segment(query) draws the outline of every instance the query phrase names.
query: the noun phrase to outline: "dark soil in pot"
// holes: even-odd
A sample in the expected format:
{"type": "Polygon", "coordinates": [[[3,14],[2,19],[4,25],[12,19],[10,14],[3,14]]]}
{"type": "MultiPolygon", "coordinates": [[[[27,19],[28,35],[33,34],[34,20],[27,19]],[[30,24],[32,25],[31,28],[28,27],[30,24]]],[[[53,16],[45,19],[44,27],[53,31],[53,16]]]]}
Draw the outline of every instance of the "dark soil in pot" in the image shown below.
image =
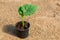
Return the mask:
{"type": "Polygon", "coordinates": [[[24,28],[22,25],[22,21],[18,22],[17,22],[16,26],[17,36],[21,38],[26,38],[29,34],[29,30],[30,24],[28,22],[24,21],[24,28]]]}

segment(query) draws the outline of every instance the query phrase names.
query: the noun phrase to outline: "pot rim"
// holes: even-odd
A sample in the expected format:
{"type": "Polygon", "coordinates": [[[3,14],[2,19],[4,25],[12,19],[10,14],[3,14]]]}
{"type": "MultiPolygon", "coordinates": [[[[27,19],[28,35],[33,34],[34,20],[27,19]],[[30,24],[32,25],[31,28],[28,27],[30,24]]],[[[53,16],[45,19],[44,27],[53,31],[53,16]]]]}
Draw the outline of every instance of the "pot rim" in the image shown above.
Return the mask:
{"type": "MultiPolygon", "coordinates": [[[[23,31],[19,29],[17,29],[17,24],[22,21],[18,21],[15,25],[16,30],[21,31],[23,31]]],[[[30,23],[26,21],[23,22],[27,22],[29,26],[27,26],[28,28],[23,30],[24,31],[28,30],[29,29],[30,25],[30,23]]]]}

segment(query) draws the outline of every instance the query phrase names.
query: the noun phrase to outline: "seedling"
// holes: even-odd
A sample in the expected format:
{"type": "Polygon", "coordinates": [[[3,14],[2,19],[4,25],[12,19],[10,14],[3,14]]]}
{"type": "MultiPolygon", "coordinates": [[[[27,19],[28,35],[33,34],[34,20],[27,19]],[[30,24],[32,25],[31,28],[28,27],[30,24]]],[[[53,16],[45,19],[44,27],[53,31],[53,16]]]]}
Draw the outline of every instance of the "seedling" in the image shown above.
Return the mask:
{"type": "Polygon", "coordinates": [[[22,6],[19,6],[18,8],[18,12],[20,16],[21,14],[22,20],[22,25],[24,28],[24,18],[25,16],[29,16],[33,14],[35,14],[33,13],[37,10],[37,6],[35,5],[30,4],[26,4],[22,6]]]}

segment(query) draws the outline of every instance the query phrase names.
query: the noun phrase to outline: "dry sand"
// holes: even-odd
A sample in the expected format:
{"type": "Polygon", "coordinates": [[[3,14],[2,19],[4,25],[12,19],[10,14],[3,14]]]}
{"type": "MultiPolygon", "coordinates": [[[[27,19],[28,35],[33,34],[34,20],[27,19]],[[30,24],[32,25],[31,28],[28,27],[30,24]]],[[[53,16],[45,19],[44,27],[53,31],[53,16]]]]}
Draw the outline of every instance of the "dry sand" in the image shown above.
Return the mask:
{"type": "Polygon", "coordinates": [[[0,0],[0,40],[60,40],[60,0],[0,0]],[[17,24],[15,23],[21,20],[22,19],[18,17],[19,15],[18,14],[17,7],[20,5],[27,4],[25,3],[29,3],[34,4],[38,6],[38,10],[35,12],[36,13],[32,15],[28,17],[27,16],[25,20],[29,21],[31,25],[30,28],[29,35],[26,39],[22,39],[15,36],[14,36],[13,32],[14,33],[12,29],[14,29],[14,25],[17,24]]]}

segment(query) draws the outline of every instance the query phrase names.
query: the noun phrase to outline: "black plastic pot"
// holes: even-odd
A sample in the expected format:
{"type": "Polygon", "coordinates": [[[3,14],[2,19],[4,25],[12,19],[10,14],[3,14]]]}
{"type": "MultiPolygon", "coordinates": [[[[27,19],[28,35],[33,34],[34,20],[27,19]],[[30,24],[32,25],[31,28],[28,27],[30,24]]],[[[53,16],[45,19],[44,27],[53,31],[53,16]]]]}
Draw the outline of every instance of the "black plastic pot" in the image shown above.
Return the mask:
{"type": "Polygon", "coordinates": [[[29,22],[24,21],[24,26],[26,22],[26,27],[24,27],[24,29],[20,28],[21,26],[23,27],[22,25],[22,21],[19,22],[17,22],[17,24],[16,24],[16,33],[17,33],[17,36],[21,38],[26,38],[29,35],[29,27],[30,27],[30,25],[29,22]],[[19,27],[18,26],[19,26],[19,27]],[[27,28],[26,28],[27,27],[27,28]]]}

